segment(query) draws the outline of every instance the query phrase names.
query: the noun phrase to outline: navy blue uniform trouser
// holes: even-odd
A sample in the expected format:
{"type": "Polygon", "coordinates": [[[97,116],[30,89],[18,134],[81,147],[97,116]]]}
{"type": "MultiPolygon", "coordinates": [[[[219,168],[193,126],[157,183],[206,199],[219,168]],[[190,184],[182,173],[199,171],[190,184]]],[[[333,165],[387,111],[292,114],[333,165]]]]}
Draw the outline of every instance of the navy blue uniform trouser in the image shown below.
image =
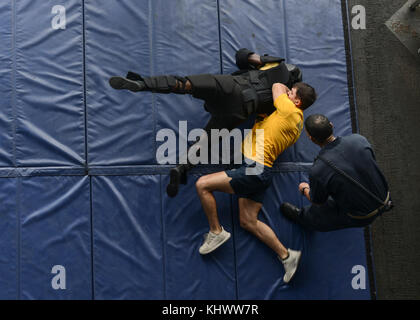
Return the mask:
{"type": "Polygon", "coordinates": [[[301,224],[304,227],[311,230],[325,232],[348,228],[363,227],[367,226],[375,220],[376,216],[372,218],[360,220],[349,217],[345,211],[340,210],[333,198],[329,197],[326,203],[322,205],[310,205],[303,208],[297,223],[301,224]]]}

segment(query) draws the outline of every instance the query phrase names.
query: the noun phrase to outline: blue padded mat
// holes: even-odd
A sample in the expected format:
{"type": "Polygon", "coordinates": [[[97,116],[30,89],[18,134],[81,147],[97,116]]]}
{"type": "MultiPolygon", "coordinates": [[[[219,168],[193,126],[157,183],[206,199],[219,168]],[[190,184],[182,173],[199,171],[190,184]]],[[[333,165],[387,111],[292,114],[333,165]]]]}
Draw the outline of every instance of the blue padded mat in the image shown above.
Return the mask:
{"type": "Polygon", "coordinates": [[[20,298],[25,299],[90,299],[92,295],[91,252],[91,230],[90,207],[89,177],[59,176],[50,176],[46,177],[28,177],[19,179],[19,256],[19,278],[20,298]],[[66,290],[56,290],[52,287],[51,282],[54,276],[51,269],[55,266],[61,266],[65,268],[66,290]]]}
{"type": "Polygon", "coordinates": [[[12,27],[11,2],[6,2],[4,1],[0,3],[0,34],[2,39],[2,43],[9,44],[11,46],[3,45],[0,48],[0,80],[0,105],[2,106],[0,109],[0,166],[13,166],[14,164],[13,122],[14,116],[13,104],[12,100],[14,100],[14,87],[12,71],[13,69],[13,53],[12,46],[13,40],[12,27]]]}
{"type": "Polygon", "coordinates": [[[14,54],[14,91],[15,98],[13,107],[15,111],[14,121],[15,131],[14,139],[16,163],[22,167],[59,166],[83,165],[85,148],[84,127],[83,84],[83,75],[82,6],[80,2],[76,0],[66,1],[67,25],[65,30],[52,30],[52,3],[48,1],[27,1],[12,1],[14,13],[14,28],[13,39],[15,47],[14,54]]]}
{"type": "Polygon", "coordinates": [[[342,10],[347,2],[338,0],[281,0],[126,0],[122,1],[76,0],[45,1],[41,0],[10,0],[0,2],[0,36],[3,44],[0,48],[0,188],[0,299],[369,299],[371,295],[368,278],[365,289],[354,290],[352,268],[357,265],[368,267],[364,229],[351,229],[328,233],[308,232],[289,222],[278,212],[281,202],[288,201],[298,205],[308,204],[297,191],[298,182],[304,180],[318,149],[303,133],[297,143],[281,155],[275,165],[276,173],[273,184],[268,191],[260,218],[271,226],[285,246],[303,250],[302,262],[294,280],[288,285],[282,284],[283,267],[271,250],[239,226],[237,197],[216,193],[220,220],[233,237],[225,245],[209,256],[198,255],[198,248],[208,227],[194,184],[198,177],[216,169],[202,167],[194,170],[176,198],[168,198],[165,192],[169,166],[157,164],[155,154],[161,142],[155,140],[160,129],[171,129],[182,142],[188,137],[178,131],[179,121],[188,121],[188,131],[203,127],[209,118],[200,101],[186,95],[163,95],[111,90],[107,78],[132,70],[146,76],[165,74],[187,75],[205,73],[229,73],[235,71],[234,56],[237,49],[246,47],[259,53],[283,57],[302,68],[305,80],[317,89],[320,99],[304,114],[324,113],[333,121],[337,135],[349,135],[353,128],[348,56],[342,10]],[[57,264],[66,268],[66,289],[53,289],[51,268],[57,264]],[[65,13],[64,28],[53,28],[58,18],[57,4],[65,13]]]}
{"type": "Polygon", "coordinates": [[[94,177],[92,183],[92,199],[94,250],[95,299],[157,299],[162,298],[164,291],[164,282],[162,219],[160,209],[160,198],[153,195],[160,194],[160,176],[117,176],[113,177],[94,177]],[[142,212],[141,216],[137,212],[142,212]]]}
{"type": "Polygon", "coordinates": [[[18,296],[18,275],[19,271],[18,262],[19,253],[18,246],[18,227],[17,192],[17,179],[0,179],[0,222],[0,251],[3,253],[0,256],[0,299],[16,299],[18,296]]]}
{"type": "MultiPolygon", "coordinates": [[[[163,197],[162,202],[165,236],[165,262],[166,294],[165,298],[170,299],[236,299],[235,241],[229,241],[211,255],[202,256],[197,252],[203,240],[203,236],[208,230],[208,224],[202,209],[198,197],[192,196],[172,198],[163,197]]],[[[233,230],[231,196],[219,192],[216,196],[221,224],[228,230],[233,230]]],[[[185,192],[195,195],[195,180],[193,177],[185,187],[185,192]]],[[[169,181],[166,177],[161,180],[162,194],[166,193],[166,186],[169,181]]]]}

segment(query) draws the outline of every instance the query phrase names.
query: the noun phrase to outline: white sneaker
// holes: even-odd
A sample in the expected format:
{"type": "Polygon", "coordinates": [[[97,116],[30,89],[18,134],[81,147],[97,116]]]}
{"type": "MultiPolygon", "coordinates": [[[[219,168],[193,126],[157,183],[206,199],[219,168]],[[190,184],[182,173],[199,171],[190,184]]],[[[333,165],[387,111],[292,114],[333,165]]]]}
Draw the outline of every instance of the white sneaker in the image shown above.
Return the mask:
{"type": "Polygon", "coordinates": [[[288,250],[289,256],[287,259],[283,260],[279,257],[280,260],[284,266],[285,272],[283,279],[284,283],[286,283],[290,282],[295,274],[296,271],[301,257],[301,251],[296,251],[289,249],[288,250]]]}
{"type": "Polygon", "coordinates": [[[231,234],[223,229],[223,226],[220,234],[215,234],[211,232],[210,231],[207,235],[206,233],[205,239],[203,243],[199,249],[199,253],[203,255],[207,254],[213,251],[219,247],[224,243],[230,238],[231,234]]]}

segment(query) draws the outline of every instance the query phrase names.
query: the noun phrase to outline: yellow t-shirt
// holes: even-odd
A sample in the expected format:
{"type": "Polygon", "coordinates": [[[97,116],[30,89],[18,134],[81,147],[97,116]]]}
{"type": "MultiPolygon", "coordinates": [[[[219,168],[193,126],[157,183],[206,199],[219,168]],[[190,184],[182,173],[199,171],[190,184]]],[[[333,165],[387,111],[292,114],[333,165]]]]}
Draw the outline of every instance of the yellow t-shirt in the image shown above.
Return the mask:
{"type": "Polygon", "coordinates": [[[260,121],[256,121],[252,129],[243,141],[242,150],[245,157],[272,168],[274,162],[282,152],[297,141],[303,128],[303,112],[288,98],[287,94],[282,94],[273,102],[276,109],[271,115],[267,116],[260,121]],[[256,130],[263,129],[263,136],[261,131],[256,130]]]}

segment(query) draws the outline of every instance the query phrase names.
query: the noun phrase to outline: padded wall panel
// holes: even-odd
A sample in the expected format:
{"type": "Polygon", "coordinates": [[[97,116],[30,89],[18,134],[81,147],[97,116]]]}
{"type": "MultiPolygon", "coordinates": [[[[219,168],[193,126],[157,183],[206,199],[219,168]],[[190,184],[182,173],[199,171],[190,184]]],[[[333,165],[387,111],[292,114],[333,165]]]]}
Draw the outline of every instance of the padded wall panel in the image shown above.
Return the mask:
{"type": "Polygon", "coordinates": [[[84,134],[83,77],[82,0],[39,1],[23,0],[13,2],[15,10],[15,32],[14,30],[15,57],[16,131],[16,157],[18,166],[71,166],[84,164],[85,143],[84,134]],[[61,5],[65,12],[66,20],[65,29],[54,29],[57,25],[55,20],[58,14],[52,12],[55,5],[61,5]]]}
{"type": "Polygon", "coordinates": [[[125,76],[126,72],[130,70],[145,75],[151,75],[155,52],[152,51],[151,25],[153,20],[150,4],[152,1],[144,0],[108,1],[105,6],[103,1],[97,0],[85,1],[86,69],[86,89],[88,136],[88,156],[90,165],[134,165],[154,163],[155,145],[155,122],[153,97],[151,93],[139,93],[135,94],[125,90],[121,91],[116,91],[109,86],[108,79],[112,76],[125,76]]]}
{"type": "Polygon", "coordinates": [[[163,243],[160,184],[159,176],[132,176],[126,177],[114,176],[112,177],[93,177],[92,186],[92,198],[94,249],[94,299],[164,299],[163,243]]]}
{"type": "Polygon", "coordinates": [[[287,32],[284,18],[285,10],[284,1],[264,1],[266,2],[246,0],[244,1],[228,0],[220,0],[220,20],[221,42],[223,65],[223,73],[229,73],[235,70],[235,53],[238,48],[248,48],[260,54],[268,53],[277,56],[287,58],[287,32]]]}
{"type": "Polygon", "coordinates": [[[302,268],[306,271],[302,280],[305,284],[304,295],[306,299],[323,299],[366,300],[370,299],[370,286],[367,271],[366,254],[363,229],[359,228],[355,228],[325,233],[311,232],[306,232],[305,243],[305,253],[302,268]],[[361,274],[359,269],[356,273],[352,273],[354,267],[361,266],[365,269],[365,277],[360,278],[366,280],[365,285],[365,289],[353,289],[352,284],[353,278],[361,274]]]}
{"type": "MultiPolygon", "coordinates": [[[[235,237],[237,264],[238,294],[238,299],[281,299],[304,298],[304,289],[308,284],[304,283],[301,279],[305,261],[303,261],[293,281],[290,285],[285,285],[282,280],[284,273],[284,269],[275,252],[258,240],[255,236],[240,228],[238,224],[235,224],[235,237]]],[[[281,202],[286,201],[294,202],[299,200],[298,195],[291,190],[298,179],[299,173],[288,173],[286,174],[277,174],[274,178],[273,184],[268,190],[263,204],[263,208],[259,214],[259,219],[271,227],[276,234],[282,244],[287,248],[305,251],[303,238],[304,234],[300,227],[291,223],[284,218],[279,209],[281,202]]],[[[234,197],[235,204],[237,204],[237,197],[234,197]]]]}
{"type": "Polygon", "coordinates": [[[6,179],[2,178],[0,181],[0,250],[0,300],[11,299],[18,299],[18,254],[18,222],[17,199],[17,179],[6,179]]]}
{"type": "MultiPolygon", "coordinates": [[[[236,278],[234,246],[231,203],[229,195],[216,192],[215,194],[218,207],[218,212],[220,223],[233,236],[223,246],[213,253],[203,256],[199,254],[199,249],[209,228],[206,216],[203,210],[195,188],[196,176],[189,176],[188,185],[181,187],[179,196],[170,200],[164,195],[163,200],[163,206],[165,235],[164,241],[165,245],[165,261],[166,299],[236,299],[236,278]]],[[[162,175],[162,195],[165,191],[166,186],[169,181],[168,177],[162,175]]],[[[233,219],[237,219],[236,215],[233,219]]]]}
{"type": "MultiPolygon", "coordinates": [[[[220,58],[217,1],[207,0],[194,0],[190,1],[153,1],[153,50],[154,54],[153,61],[153,75],[170,74],[185,76],[205,73],[216,74],[220,73],[220,58]]],[[[188,95],[157,95],[155,97],[155,115],[157,123],[156,131],[167,128],[173,130],[182,142],[186,141],[187,136],[179,131],[179,121],[188,121],[188,131],[197,128],[204,128],[209,118],[209,114],[204,109],[202,100],[195,99],[188,95]]]]}
{"type": "MultiPolygon", "coordinates": [[[[318,100],[313,106],[305,111],[305,116],[316,113],[325,114],[335,125],[335,135],[348,135],[352,133],[347,76],[347,68],[343,26],[341,1],[322,1],[299,0],[292,2],[285,1],[286,17],[286,26],[288,38],[288,51],[290,61],[303,69],[304,80],[316,88],[318,95],[318,100]]],[[[319,149],[316,145],[309,141],[308,137],[303,133],[301,138],[296,145],[295,161],[306,162],[312,162],[319,149]]]]}
{"type": "MultiPolygon", "coordinates": [[[[343,26],[342,22],[341,1],[326,1],[316,2],[308,0],[299,0],[294,2],[280,1],[268,1],[261,6],[252,1],[243,1],[239,3],[233,0],[225,0],[220,2],[221,26],[221,44],[223,51],[223,69],[226,73],[234,70],[234,54],[236,48],[245,46],[260,54],[268,53],[272,55],[284,57],[286,61],[297,65],[301,68],[305,81],[315,87],[319,96],[317,102],[305,112],[305,116],[315,113],[324,113],[335,123],[340,123],[336,127],[336,135],[349,135],[352,130],[349,106],[346,61],[343,26]],[[252,12],[252,15],[244,15],[240,12],[252,12]]],[[[307,137],[304,132],[298,142],[279,157],[278,162],[311,162],[318,149],[307,137]]]]}
{"type": "Polygon", "coordinates": [[[288,201],[298,205],[306,203],[296,189],[319,149],[303,134],[297,143],[280,156],[276,164],[278,172],[267,194],[260,218],[271,226],[286,247],[303,250],[302,262],[291,285],[282,284],[283,267],[271,250],[239,226],[237,197],[216,193],[220,220],[223,226],[232,233],[232,238],[214,253],[202,257],[197,251],[209,226],[193,185],[199,174],[211,171],[208,167],[196,169],[176,198],[170,200],[165,193],[168,180],[167,167],[156,166],[157,131],[170,128],[182,141],[186,139],[178,130],[179,121],[188,120],[188,130],[203,127],[209,118],[200,101],[186,95],[164,95],[112,90],[108,83],[109,77],[131,70],[146,76],[166,74],[229,73],[235,70],[234,55],[237,48],[246,47],[260,53],[281,56],[302,68],[305,80],[317,89],[320,99],[304,114],[325,113],[333,120],[338,136],[351,133],[346,58],[342,21],[341,1],[279,0],[262,1],[240,0],[135,0],[113,1],[88,0],[4,1],[0,4],[0,38],[3,45],[0,50],[0,176],[9,178],[0,180],[0,249],[0,298],[49,299],[369,299],[370,289],[354,290],[351,286],[353,265],[367,266],[363,230],[352,229],[323,234],[304,230],[286,220],[279,211],[281,202],[288,201]],[[53,290],[51,269],[55,264],[66,267],[66,290],[53,290]],[[58,4],[67,11],[65,29],[53,29],[52,24],[58,15],[51,10],[58,4]],[[86,161],[91,176],[81,176],[86,161]]]}
{"type": "MultiPolygon", "coordinates": [[[[62,177],[36,177],[20,178],[19,202],[20,218],[20,281],[20,298],[25,299],[92,299],[91,248],[90,202],[89,177],[60,176],[62,177]],[[61,266],[65,268],[65,289],[53,289],[52,280],[57,274],[52,272],[54,266],[61,266]]],[[[64,274],[60,270],[60,275],[64,274]]]]}
{"type": "MultiPolygon", "coordinates": [[[[288,59],[288,48],[286,22],[285,14],[286,16],[284,1],[266,1],[262,6],[260,1],[254,1],[248,0],[244,1],[226,0],[220,0],[220,22],[222,57],[222,65],[224,73],[230,73],[238,69],[235,64],[235,52],[240,48],[247,48],[261,55],[268,54],[288,59]],[[242,14],[245,12],[253,14],[242,14]]],[[[277,161],[280,162],[289,162],[294,161],[295,146],[292,146],[282,154],[281,154],[277,161]]]]}
{"type": "Polygon", "coordinates": [[[0,48],[0,107],[0,166],[13,166],[14,162],[13,137],[14,101],[13,66],[13,48],[14,38],[12,26],[13,19],[12,18],[12,2],[8,1],[2,1],[0,4],[0,41],[2,44],[0,48]]]}

